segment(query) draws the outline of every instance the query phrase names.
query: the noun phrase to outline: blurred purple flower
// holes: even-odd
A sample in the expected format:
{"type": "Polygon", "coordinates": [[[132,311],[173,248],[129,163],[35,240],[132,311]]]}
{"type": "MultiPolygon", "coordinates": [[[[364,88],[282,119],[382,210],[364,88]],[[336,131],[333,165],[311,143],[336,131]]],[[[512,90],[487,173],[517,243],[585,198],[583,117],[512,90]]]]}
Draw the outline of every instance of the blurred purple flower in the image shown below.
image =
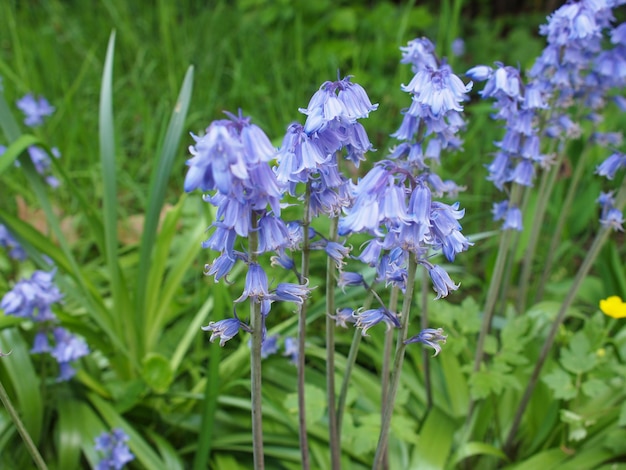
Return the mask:
{"type": "Polygon", "coordinates": [[[133,454],[130,450],[127,444],[129,438],[123,430],[119,428],[114,428],[111,433],[103,433],[95,439],[95,450],[102,454],[101,458],[96,467],[97,470],[121,470],[124,466],[135,458],[133,454]]]}
{"type": "Polygon", "coordinates": [[[44,97],[35,98],[35,95],[29,93],[16,102],[17,107],[25,114],[24,124],[30,127],[35,127],[43,124],[43,118],[52,114],[55,110],[44,97]]]}

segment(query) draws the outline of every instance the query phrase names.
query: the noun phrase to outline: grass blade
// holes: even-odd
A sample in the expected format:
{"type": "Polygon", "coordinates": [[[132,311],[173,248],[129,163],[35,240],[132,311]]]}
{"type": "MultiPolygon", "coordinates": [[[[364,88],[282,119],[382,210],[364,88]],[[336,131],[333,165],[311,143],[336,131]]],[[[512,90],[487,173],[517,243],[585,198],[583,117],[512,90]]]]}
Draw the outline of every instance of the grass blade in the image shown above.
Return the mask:
{"type": "MultiPolygon", "coordinates": [[[[190,66],[187,71],[164,139],[161,152],[151,177],[148,204],[146,211],[140,250],[140,256],[137,285],[136,311],[140,317],[141,324],[147,324],[146,297],[148,290],[148,279],[158,224],[173,163],[176,156],[189,106],[193,84],[193,67],[190,66]]],[[[152,285],[152,289],[158,289],[159,286],[152,285]]]]}

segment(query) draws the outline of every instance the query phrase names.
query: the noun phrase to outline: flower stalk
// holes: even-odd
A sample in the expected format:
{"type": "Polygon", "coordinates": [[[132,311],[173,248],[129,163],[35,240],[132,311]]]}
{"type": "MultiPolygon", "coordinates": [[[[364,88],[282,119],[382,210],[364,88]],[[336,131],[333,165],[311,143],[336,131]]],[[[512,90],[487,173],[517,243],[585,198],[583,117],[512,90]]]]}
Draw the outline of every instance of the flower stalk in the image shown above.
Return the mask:
{"type": "MultiPolygon", "coordinates": [[[[264,461],[264,452],[262,418],[262,363],[261,348],[263,340],[264,330],[263,319],[260,302],[250,299],[250,314],[251,322],[250,326],[252,330],[250,354],[251,362],[251,402],[252,424],[253,451],[254,465],[255,470],[261,470],[265,468],[264,461]]],[[[251,225],[252,229],[249,233],[249,250],[250,262],[253,263],[257,261],[258,242],[258,215],[254,212],[251,213],[251,225]]]]}
{"type": "Polygon", "coordinates": [[[374,460],[373,469],[378,469],[382,468],[385,454],[387,448],[391,422],[396,397],[400,381],[400,376],[404,359],[406,346],[405,341],[408,336],[409,315],[413,299],[417,266],[417,262],[414,255],[410,255],[407,272],[407,277],[405,295],[403,303],[400,328],[398,332],[394,362],[391,374],[391,378],[386,402],[382,404],[383,410],[383,416],[379,438],[374,460]]]}

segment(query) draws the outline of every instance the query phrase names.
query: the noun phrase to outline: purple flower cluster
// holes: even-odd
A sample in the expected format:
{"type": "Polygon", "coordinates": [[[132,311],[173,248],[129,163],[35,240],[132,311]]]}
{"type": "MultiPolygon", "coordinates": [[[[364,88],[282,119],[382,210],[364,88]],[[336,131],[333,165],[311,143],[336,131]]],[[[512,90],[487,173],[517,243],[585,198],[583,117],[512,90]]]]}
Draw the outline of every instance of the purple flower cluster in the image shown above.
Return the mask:
{"type": "MultiPolygon", "coordinates": [[[[244,293],[234,302],[242,302],[247,299],[260,305],[264,318],[268,315],[273,301],[286,301],[301,303],[308,297],[310,289],[305,284],[280,283],[274,289],[270,289],[266,272],[258,262],[251,260],[248,252],[235,250],[236,239],[247,239],[253,230],[259,242],[254,252],[255,257],[265,253],[283,254],[285,248],[297,245],[300,234],[298,228],[289,227],[280,217],[284,187],[278,180],[269,163],[276,156],[276,150],[263,131],[240,113],[237,117],[228,113],[229,119],[215,121],[208,127],[204,136],[194,137],[196,144],[189,149],[193,157],[186,162],[189,168],[185,181],[185,191],[197,189],[210,192],[204,196],[204,200],[217,207],[217,215],[212,234],[203,244],[203,248],[209,248],[220,253],[216,259],[205,267],[205,274],[214,276],[216,281],[227,276],[239,259],[248,265],[244,293]]],[[[213,322],[202,329],[212,332],[211,341],[219,338],[222,346],[241,329],[250,332],[250,327],[235,315],[234,318],[213,322]]]]}
{"type": "MultiPolygon", "coordinates": [[[[578,2],[569,2],[557,9],[539,31],[547,38],[548,44],[529,72],[529,79],[525,84],[518,69],[497,62],[494,67],[479,65],[466,72],[472,79],[486,82],[480,94],[484,99],[493,99],[496,112],[493,117],[505,123],[505,133],[501,141],[495,143],[498,149],[490,166],[488,179],[500,190],[513,183],[523,186],[532,186],[538,169],[551,167],[554,157],[541,153],[541,140],[543,136],[557,140],[557,149],[563,153],[566,140],[581,136],[581,127],[574,115],[581,116],[581,104],[587,111],[584,117],[594,123],[601,122],[601,116],[596,112],[604,108],[611,89],[622,88],[626,83],[626,26],[622,25],[612,29],[613,16],[612,8],[624,1],[582,0],[578,2]],[[610,49],[603,49],[604,36],[610,36],[610,49]]],[[[493,212],[495,220],[503,220],[502,229],[522,230],[522,219],[520,210],[512,200],[494,203],[493,212]]],[[[618,133],[594,133],[594,142],[608,146],[622,141],[618,133]]],[[[619,97],[615,101],[623,104],[624,100],[619,97]]]]}
{"type": "MultiPolygon", "coordinates": [[[[28,94],[16,102],[17,107],[25,114],[24,124],[30,127],[37,127],[43,124],[44,118],[53,114],[55,108],[43,97],[35,98],[33,94],[28,94]]],[[[51,174],[51,160],[48,154],[41,147],[35,146],[30,146],[27,150],[37,172],[44,177],[49,186],[55,188],[60,184],[57,178],[51,174]]],[[[51,149],[52,156],[59,159],[61,155],[57,147],[51,149]]],[[[6,151],[6,147],[0,144],[0,157],[6,151]]],[[[16,167],[20,163],[16,161],[16,167]]]]}
{"type": "Polygon", "coordinates": [[[128,446],[129,437],[122,429],[116,428],[109,433],[104,432],[95,439],[95,450],[102,454],[101,458],[96,466],[96,470],[121,470],[124,466],[135,458],[134,454],[130,450],[128,446]]]}
{"type": "MultiPolygon", "coordinates": [[[[374,236],[365,245],[357,259],[377,269],[376,281],[405,288],[409,255],[413,256],[429,270],[438,299],[458,287],[441,267],[429,262],[432,251],[440,251],[452,262],[457,254],[468,249],[471,244],[462,234],[459,220],[465,215],[457,203],[450,205],[433,199],[440,196],[456,194],[461,188],[451,181],[444,182],[426,163],[427,159],[439,163],[442,150],[459,150],[463,141],[456,135],[465,125],[461,112],[472,83],[465,85],[452,71],[449,65],[438,60],[434,53],[434,46],[427,38],[412,40],[404,50],[402,62],[411,64],[416,76],[403,89],[412,95],[412,105],[404,113],[403,124],[393,136],[403,141],[391,151],[390,159],[378,162],[363,178],[351,186],[352,206],[344,210],[344,215],[339,222],[339,235],[364,232],[374,236]]],[[[341,275],[340,285],[355,285],[362,281],[352,275],[341,275]]],[[[378,312],[370,317],[382,321],[396,316],[390,312],[378,312]]],[[[356,326],[368,327],[372,324],[369,317],[359,321],[361,314],[356,317],[356,326]]]]}
{"type": "Polygon", "coordinates": [[[321,214],[338,216],[342,208],[350,205],[350,197],[346,190],[346,179],[340,172],[338,166],[338,154],[345,150],[345,158],[351,161],[358,167],[366,152],[373,149],[365,130],[358,120],[369,116],[370,112],[377,109],[378,104],[372,104],[365,90],[348,76],[341,80],[325,82],[310,100],[307,108],[300,109],[307,117],[305,124],[294,123],[289,126],[277,155],[278,166],[275,170],[279,181],[289,186],[289,193],[293,196],[297,196],[297,184],[302,183],[310,183],[310,216],[315,217],[321,214]]]}
{"type": "Polygon", "coordinates": [[[52,312],[52,306],[60,302],[63,296],[53,281],[55,272],[35,271],[30,279],[22,280],[16,283],[12,290],[5,294],[0,303],[0,307],[6,314],[29,320],[36,324],[38,328],[31,353],[50,353],[58,363],[60,368],[59,381],[67,381],[75,375],[72,363],[89,353],[89,349],[84,340],[72,334],[63,327],[55,326],[58,322],[56,315],[52,312]]]}
{"type": "MultiPolygon", "coordinates": [[[[426,159],[439,163],[442,150],[453,151],[461,149],[462,141],[457,134],[466,125],[461,113],[463,109],[462,103],[468,99],[467,93],[472,89],[472,83],[464,84],[445,61],[439,61],[434,52],[434,45],[426,37],[410,41],[406,47],[401,48],[403,55],[401,62],[410,64],[415,75],[408,85],[402,85],[402,90],[412,95],[412,105],[404,111],[404,118],[400,127],[392,136],[403,142],[392,150],[391,158],[405,160],[411,166],[419,170],[427,169],[426,159]]],[[[453,188],[445,188],[447,193],[459,190],[453,184],[453,188]]]]}

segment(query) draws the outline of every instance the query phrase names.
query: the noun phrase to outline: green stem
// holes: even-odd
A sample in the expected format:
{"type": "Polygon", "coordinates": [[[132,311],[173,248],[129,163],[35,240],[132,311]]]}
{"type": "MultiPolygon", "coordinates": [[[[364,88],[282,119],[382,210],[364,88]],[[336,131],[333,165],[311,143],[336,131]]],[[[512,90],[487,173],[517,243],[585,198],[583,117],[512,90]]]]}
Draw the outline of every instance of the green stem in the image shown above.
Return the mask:
{"type": "MultiPolygon", "coordinates": [[[[484,346],[485,340],[490,328],[495,305],[497,300],[500,289],[510,243],[512,236],[512,230],[504,230],[501,234],[500,242],[497,256],[488,291],[483,315],[483,319],[476,349],[473,372],[479,371],[484,353],[484,346]]],[[[512,204],[515,204],[520,195],[520,186],[514,185],[510,199],[512,204]]]]}
{"type": "Polygon", "coordinates": [[[564,152],[560,152],[560,155],[549,172],[543,172],[538,194],[538,200],[533,215],[533,223],[530,225],[531,231],[527,247],[524,254],[517,301],[517,311],[519,315],[525,312],[531,273],[541,229],[545,227],[543,223],[550,198],[555,185],[556,177],[560,169],[564,152]]]}
{"type": "MultiPolygon", "coordinates": [[[[510,455],[520,423],[538,380],[540,373],[554,342],[557,332],[565,317],[581,285],[593,264],[612,229],[606,226],[601,226],[578,271],[576,276],[570,289],[553,323],[543,346],[515,415],[512,425],[504,445],[505,452],[510,455]]],[[[622,186],[616,199],[615,207],[621,209],[626,198],[626,178],[622,181],[622,186]]]]}
{"type": "MultiPolygon", "coordinates": [[[[301,465],[303,470],[308,470],[310,466],[306,420],[305,379],[305,350],[306,332],[307,302],[303,302],[299,307],[298,312],[298,348],[297,371],[297,384],[299,427],[299,440],[301,455],[301,465]]],[[[310,248],[309,229],[311,221],[310,209],[311,189],[311,184],[309,181],[306,186],[303,212],[303,225],[302,223],[303,234],[301,272],[301,282],[303,283],[307,281],[309,274],[310,248]]]]}
{"type": "Polygon", "coordinates": [[[565,226],[567,219],[570,214],[570,209],[573,203],[581,179],[584,172],[588,167],[586,163],[589,152],[583,151],[572,177],[566,196],[559,214],[557,224],[554,230],[548,251],[544,263],[544,267],[540,282],[539,282],[535,299],[535,303],[542,300],[545,289],[552,267],[555,255],[558,250],[558,246],[561,242],[561,235],[565,226]]]}
{"type": "MultiPolygon", "coordinates": [[[[381,421],[384,419],[385,405],[388,401],[389,395],[390,371],[392,349],[394,333],[394,329],[388,328],[385,334],[381,379],[381,421]]],[[[391,291],[389,303],[389,311],[396,313],[397,309],[399,293],[399,288],[395,285],[391,291]]],[[[383,468],[388,468],[388,456],[387,449],[385,449],[383,459],[383,468]]]]}
{"type": "Polygon", "coordinates": [[[21,437],[37,468],[44,470],[48,468],[26,428],[21,420],[17,411],[13,405],[2,383],[0,381],[0,400],[4,406],[15,425],[21,437]]]}
{"type": "MultiPolygon", "coordinates": [[[[336,268],[333,259],[329,257],[327,258],[326,281],[326,349],[327,361],[326,368],[327,390],[329,433],[329,441],[331,453],[331,469],[338,470],[341,468],[341,437],[338,428],[335,387],[335,324],[331,317],[335,312],[335,293],[336,281],[335,272],[336,268]]],[[[329,236],[329,240],[336,241],[337,235],[338,218],[334,216],[331,220],[329,236]]]]}
{"type": "MultiPolygon", "coordinates": [[[[424,416],[428,414],[433,405],[430,365],[431,354],[426,348],[422,348],[422,359],[423,365],[426,396],[426,408],[424,416]]],[[[430,284],[430,280],[428,278],[428,270],[422,270],[421,295],[421,305],[420,328],[423,330],[429,327],[428,322],[428,288],[430,284]]]]}
{"type": "Polygon", "coordinates": [[[403,304],[401,319],[401,325],[397,340],[395,357],[392,372],[392,378],[389,387],[388,398],[387,403],[383,403],[384,413],[378,443],[374,460],[373,469],[378,469],[382,468],[384,457],[388,442],[391,420],[393,413],[395,400],[400,381],[401,370],[403,364],[406,346],[404,342],[407,338],[408,332],[409,315],[413,299],[417,266],[417,262],[414,255],[410,253],[405,293],[403,304]]]}
{"type": "MultiPolygon", "coordinates": [[[[252,334],[251,343],[251,402],[252,424],[253,451],[254,465],[255,470],[260,470],[264,469],[263,431],[262,424],[262,364],[261,349],[263,338],[263,321],[260,302],[250,301],[250,313],[252,334]]],[[[258,240],[258,234],[257,230],[258,222],[258,215],[253,213],[251,217],[251,227],[248,238],[249,260],[251,264],[257,262],[258,240]]]]}
{"type": "MultiPolygon", "coordinates": [[[[362,332],[355,328],[353,338],[346,363],[345,369],[339,396],[337,408],[337,426],[340,433],[341,433],[343,417],[345,410],[345,405],[352,371],[354,367],[358,353],[358,349],[362,338],[362,332]]],[[[370,287],[368,296],[362,308],[366,311],[370,306],[374,297],[373,292],[370,287]]]]}

